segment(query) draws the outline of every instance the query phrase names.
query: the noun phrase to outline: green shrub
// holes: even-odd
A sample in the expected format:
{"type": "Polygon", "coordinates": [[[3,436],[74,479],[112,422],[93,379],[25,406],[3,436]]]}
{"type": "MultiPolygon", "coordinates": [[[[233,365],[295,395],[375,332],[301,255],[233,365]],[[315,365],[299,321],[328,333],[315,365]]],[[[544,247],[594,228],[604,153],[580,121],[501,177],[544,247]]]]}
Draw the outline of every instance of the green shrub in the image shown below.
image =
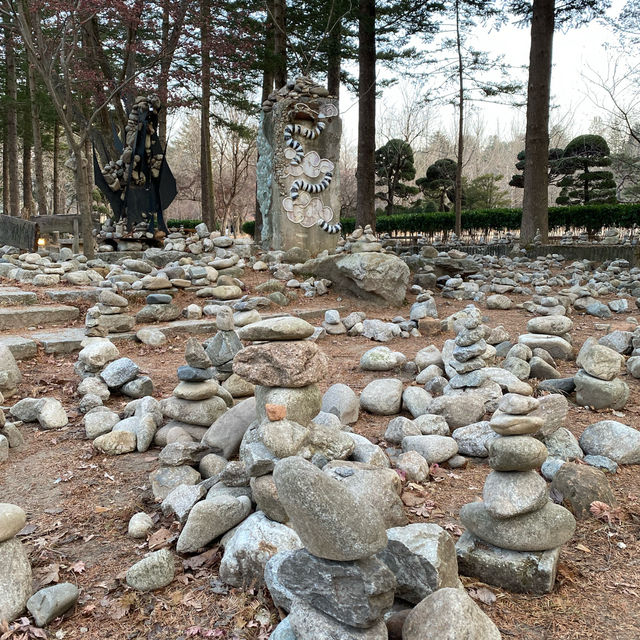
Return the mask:
{"type": "MultiPolygon", "coordinates": [[[[549,208],[549,229],[559,231],[575,228],[586,228],[590,233],[594,233],[605,227],[631,228],[640,223],[640,204],[605,204],[603,205],[584,205],[549,208]]],[[[423,212],[380,215],[376,220],[376,229],[377,233],[402,234],[430,234],[446,231],[453,231],[455,226],[455,212],[423,212]]],[[[462,228],[466,231],[489,233],[495,231],[514,231],[520,229],[522,209],[497,208],[495,209],[462,211],[462,228]]],[[[355,218],[344,218],[340,220],[343,234],[351,234],[355,228],[355,218]]],[[[249,235],[253,236],[255,225],[254,220],[243,223],[242,230],[249,235]]]]}
{"type": "Polygon", "coordinates": [[[254,236],[255,230],[255,222],[254,220],[250,220],[243,223],[241,228],[243,232],[244,233],[252,237],[254,236]]]}
{"type": "Polygon", "coordinates": [[[170,219],[166,221],[166,226],[170,228],[174,227],[178,228],[182,227],[186,229],[193,229],[203,221],[200,219],[170,219]]]}

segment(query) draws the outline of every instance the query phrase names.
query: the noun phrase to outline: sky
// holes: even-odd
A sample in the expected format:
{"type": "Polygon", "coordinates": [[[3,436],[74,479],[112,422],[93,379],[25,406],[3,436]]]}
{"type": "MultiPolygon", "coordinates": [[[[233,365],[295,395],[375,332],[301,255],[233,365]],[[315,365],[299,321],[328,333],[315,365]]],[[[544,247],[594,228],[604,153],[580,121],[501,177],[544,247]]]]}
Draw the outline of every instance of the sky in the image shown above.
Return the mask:
{"type": "MultiPolygon", "coordinates": [[[[606,44],[616,41],[609,28],[595,20],[580,28],[555,32],[553,46],[552,103],[551,122],[561,120],[576,135],[587,131],[594,117],[606,115],[594,104],[594,88],[585,79],[585,74],[591,74],[589,67],[600,73],[606,72],[607,64],[606,44]]],[[[500,29],[488,32],[479,28],[474,46],[495,55],[504,55],[504,59],[515,67],[524,67],[513,75],[526,87],[530,40],[529,28],[507,25],[500,29]]],[[[478,108],[488,130],[487,134],[508,137],[515,127],[524,133],[525,109],[499,105],[485,105],[478,108]]],[[[354,96],[344,90],[342,96],[343,135],[354,143],[357,138],[357,107],[354,96]]],[[[393,109],[399,93],[399,85],[385,92],[379,102],[378,110],[393,109]]],[[[451,130],[454,119],[453,107],[444,107],[439,110],[442,129],[451,130]]],[[[614,16],[619,14],[625,0],[613,0],[609,15],[614,16]]],[[[380,70],[379,77],[383,77],[385,72],[380,70]]]]}

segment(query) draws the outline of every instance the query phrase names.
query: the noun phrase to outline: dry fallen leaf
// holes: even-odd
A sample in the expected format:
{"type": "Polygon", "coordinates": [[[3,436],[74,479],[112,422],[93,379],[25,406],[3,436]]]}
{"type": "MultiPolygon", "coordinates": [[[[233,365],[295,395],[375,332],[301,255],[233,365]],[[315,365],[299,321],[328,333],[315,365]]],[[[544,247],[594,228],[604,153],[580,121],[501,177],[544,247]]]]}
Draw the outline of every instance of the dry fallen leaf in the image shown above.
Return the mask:
{"type": "Polygon", "coordinates": [[[591,550],[587,547],[579,543],[575,545],[575,547],[576,549],[582,551],[586,553],[591,553],[591,550]]]}
{"type": "Polygon", "coordinates": [[[150,536],[148,540],[148,545],[150,550],[156,550],[168,545],[177,538],[176,534],[165,528],[161,528],[150,536]]]}
{"type": "Polygon", "coordinates": [[[81,561],[77,561],[77,562],[71,565],[70,568],[72,571],[79,574],[85,571],[85,563],[81,561]]]}

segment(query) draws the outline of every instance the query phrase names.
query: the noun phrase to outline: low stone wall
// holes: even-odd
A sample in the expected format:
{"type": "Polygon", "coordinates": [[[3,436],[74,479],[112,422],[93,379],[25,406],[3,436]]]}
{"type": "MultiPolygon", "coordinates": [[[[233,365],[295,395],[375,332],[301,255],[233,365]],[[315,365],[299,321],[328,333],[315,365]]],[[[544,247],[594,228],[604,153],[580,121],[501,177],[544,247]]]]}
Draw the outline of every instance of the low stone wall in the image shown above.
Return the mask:
{"type": "MultiPolygon", "coordinates": [[[[554,254],[561,254],[568,260],[572,261],[586,259],[598,263],[622,259],[627,260],[631,267],[640,266],[640,246],[616,245],[602,245],[598,244],[588,245],[563,245],[554,244],[533,246],[527,248],[527,255],[532,258],[554,254]]],[[[499,257],[509,255],[513,248],[511,244],[492,244],[488,245],[443,246],[436,248],[440,251],[447,251],[455,248],[472,255],[493,255],[499,257]]],[[[419,254],[421,248],[418,244],[403,248],[403,250],[419,254]]]]}

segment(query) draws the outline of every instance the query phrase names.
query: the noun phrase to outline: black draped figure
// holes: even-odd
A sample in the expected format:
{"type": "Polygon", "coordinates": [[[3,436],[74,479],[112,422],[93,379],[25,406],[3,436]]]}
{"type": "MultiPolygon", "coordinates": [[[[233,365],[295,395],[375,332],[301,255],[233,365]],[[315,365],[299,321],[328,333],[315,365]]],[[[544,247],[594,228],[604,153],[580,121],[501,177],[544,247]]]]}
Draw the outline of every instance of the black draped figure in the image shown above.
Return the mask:
{"type": "Polygon", "coordinates": [[[157,133],[159,109],[163,108],[157,95],[137,97],[126,123],[124,145],[114,130],[114,139],[116,150],[121,153],[119,160],[109,162],[101,169],[94,149],[94,172],[96,185],[106,197],[112,209],[115,222],[124,222],[129,230],[144,221],[149,232],[154,232],[156,228],[166,233],[168,232],[163,216],[163,211],[167,209],[177,194],[176,181],[166,161],[165,153],[161,147],[157,133]]]}

